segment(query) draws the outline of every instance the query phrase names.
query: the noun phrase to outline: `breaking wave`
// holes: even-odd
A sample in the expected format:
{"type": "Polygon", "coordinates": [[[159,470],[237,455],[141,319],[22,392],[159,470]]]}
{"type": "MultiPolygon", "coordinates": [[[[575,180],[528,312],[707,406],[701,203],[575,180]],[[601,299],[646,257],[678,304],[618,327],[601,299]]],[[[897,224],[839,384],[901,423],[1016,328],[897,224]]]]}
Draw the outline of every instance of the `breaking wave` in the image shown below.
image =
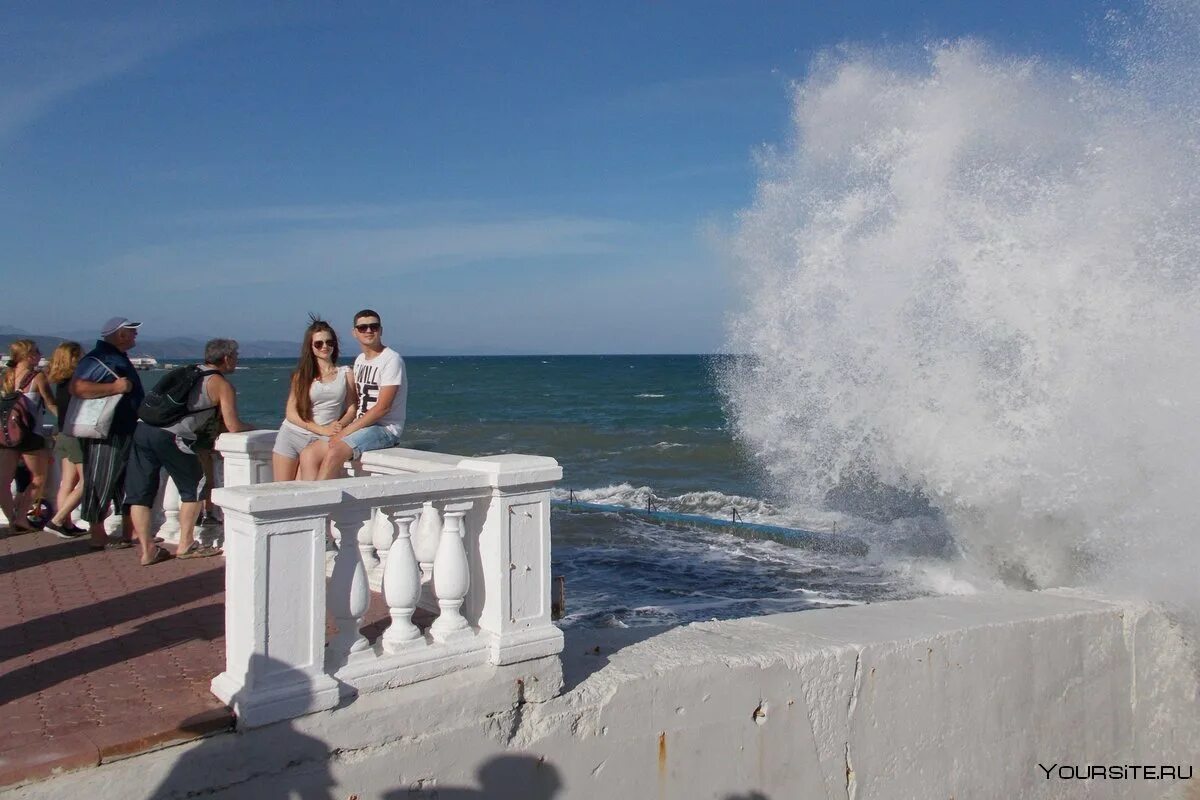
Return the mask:
{"type": "Polygon", "coordinates": [[[956,577],[938,577],[950,591],[993,579],[1027,587],[1090,583],[1200,606],[1193,497],[1200,461],[1200,19],[1196,2],[1162,2],[1147,6],[1135,19],[1109,15],[1107,57],[1095,71],[1005,55],[975,40],[937,44],[903,66],[865,51],[824,56],[795,90],[792,141],[763,155],[755,202],[741,217],[733,246],[746,301],[734,320],[721,382],[735,430],[788,504],[827,508],[831,498],[899,501],[897,515],[926,514],[943,518],[958,546],[956,577]]]}

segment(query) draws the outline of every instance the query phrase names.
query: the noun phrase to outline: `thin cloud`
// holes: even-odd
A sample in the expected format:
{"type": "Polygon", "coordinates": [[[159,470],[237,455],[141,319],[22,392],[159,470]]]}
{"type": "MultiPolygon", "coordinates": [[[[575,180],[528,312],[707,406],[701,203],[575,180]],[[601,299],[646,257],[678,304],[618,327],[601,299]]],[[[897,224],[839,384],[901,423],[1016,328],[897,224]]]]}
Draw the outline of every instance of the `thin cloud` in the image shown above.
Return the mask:
{"type": "Polygon", "coordinates": [[[417,201],[412,203],[372,204],[355,203],[342,204],[283,205],[220,209],[187,213],[170,217],[169,222],[186,225],[223,227],[250,224],[277,223],[282,225],[336,222],[340,223],[355,222],[370,223],[389,220],[410,222],[414,219],[426,219],[434,215],[444,217],[452,215],[459,216],[484,210],[480,204],[466,201],[417,201]]]}
{"type": "Polygon", "coordinates": [[[214,31],[246,26],[261,21],[267,12],[248,5],[222,10],[220,16],[201,5],[148,6],[118,17],[106,4],[96,5],[91,17],[74,9],[55,18],[41,14],[37,23],[23,18],[11,3],[0,26],[0,145],[77,93],[130,71],[142,63],[214,31]]]}
{"type": "Polygon", "coordinates": [[[338,283],[380,276],[459,267],[477,263],[551,257],[573,257],[618,252],[637,229],[629,223],[614,220],[547,216],[503,221],[446,223],[417,227],[373,229],[355,228],[286,231],[182,240],[133,250],[96,266],[95,271],[119,282],[130,281],[154,291],[188,291],[201,279],[205,286],[232,288],[281,283],[311,282],[314,287],[328,285],[332,271],[338,283]]]}

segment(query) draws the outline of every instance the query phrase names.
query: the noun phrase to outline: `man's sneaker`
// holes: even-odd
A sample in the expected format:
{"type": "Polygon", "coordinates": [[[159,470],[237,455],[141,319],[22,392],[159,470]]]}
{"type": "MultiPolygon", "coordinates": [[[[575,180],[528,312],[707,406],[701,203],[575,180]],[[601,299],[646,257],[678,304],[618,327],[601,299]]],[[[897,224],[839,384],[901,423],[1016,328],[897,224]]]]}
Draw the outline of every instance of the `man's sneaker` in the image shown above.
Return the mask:
{"type": "Polygon", "coordinates": [[[63,539],[75,539],[84,535],[86,531],[79,531],[77,532],[66,526],[58,524],[52,521],[48,521],[44,526],[44,530],[48,531],[57,537],[63,539]]]}

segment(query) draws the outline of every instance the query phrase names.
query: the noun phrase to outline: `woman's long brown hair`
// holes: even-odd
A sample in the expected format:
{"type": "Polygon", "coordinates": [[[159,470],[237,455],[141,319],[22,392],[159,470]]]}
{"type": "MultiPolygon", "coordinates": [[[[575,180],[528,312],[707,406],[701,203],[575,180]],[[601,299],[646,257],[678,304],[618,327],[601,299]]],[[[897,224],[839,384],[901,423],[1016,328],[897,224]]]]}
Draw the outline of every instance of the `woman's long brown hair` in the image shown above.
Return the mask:
{"type": "Polygon", "coordinates": [[[52,355],[48,371],[48,378],[53,385],[71,378],[83,354],[81,345],[73,341],[64,341],[58,345],[52,355]]]}
{"type": "Polygon", "coordinates": [[[310,323],[306,330],[297,367],[292,376],[291,390],[296,401],[297,414],[305,421],[312,421],[312,410],[310,392],[313,382],[319,378],[318,362],[312,350],[312,339],[317,332],[328,332],[334,341],[330,356],[332,363],[336,366],[340,352],[337,334],[329,324],[320,318],[310,315],[310,323]]]}
{"type": "Polygon", "coordinates": [[[9,355],[6,361],[6,368],[0,386],[5,394],[13,393],[16,387],[16,375],[17,367],[22,361],[26,360],[36,347],[35,341],[29,339],[20,339],[12,342],[9,347],[9,355]]]}

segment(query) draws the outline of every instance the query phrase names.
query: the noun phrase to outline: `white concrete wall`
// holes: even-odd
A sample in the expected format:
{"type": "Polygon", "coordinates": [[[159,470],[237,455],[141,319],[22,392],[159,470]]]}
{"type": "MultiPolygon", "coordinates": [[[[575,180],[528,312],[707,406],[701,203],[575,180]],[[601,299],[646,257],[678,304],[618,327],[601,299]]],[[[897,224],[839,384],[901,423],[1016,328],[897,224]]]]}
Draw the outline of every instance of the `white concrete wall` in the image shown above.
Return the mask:
{"type": "Polygon", "coordinates": [[[343,707],[241,734],[224,734],[0,793],[11,798],[184,798],[190,791],[221,798],[505,798],[563,798],[783,800],[787,798],[1146,798],[1200,796],[1200,776],[1176,785],[1160,780],[1048,780],[1037,765],[1200,765],[1200,706],[1193,653],[1163,613],[1143,605],[1058,591],[939,598],[691,625],[651,635],[641,631],[570,631],[563,656],[567,691],[555,699],[542,698],[539,687],[556,683],[558,663],[552,659],[501,667],[481,667],[405,688],[364,694],[343,707]]]}

